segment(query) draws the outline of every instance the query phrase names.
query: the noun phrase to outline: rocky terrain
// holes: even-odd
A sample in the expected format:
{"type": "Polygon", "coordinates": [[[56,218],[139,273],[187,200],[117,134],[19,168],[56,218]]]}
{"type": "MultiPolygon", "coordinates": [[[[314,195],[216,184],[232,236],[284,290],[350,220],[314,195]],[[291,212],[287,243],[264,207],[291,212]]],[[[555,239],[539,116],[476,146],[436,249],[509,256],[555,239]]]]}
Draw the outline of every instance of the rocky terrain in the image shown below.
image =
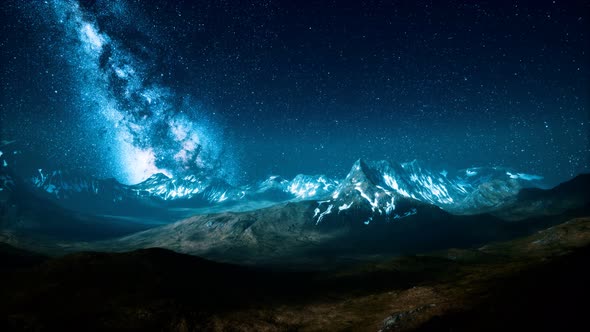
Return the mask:
{"type": "Polygon", "coordinates": [[[179,221],[162,225],[139,217],[131,218],[89,215],[62,208],[52,201],[14,189],[2,203],[3,226],[0,238],[3,242],[31,250],[53,255],[81,251],[127,251],[144,248],[159,247],[223,262],[255,265],[322,266],[443,249],[451,247],[466,248],[526,235],[543,228],[563,222],[571,218],[586,215],[590,209],[590,196],[585,189],[590,187],[590,175],[581,175],[552,189],[546,190],[535,188],[523,189],[490,213],[480,214],[453,214],[440,207],[413,197],[392,183],[393,179],[385,175],[394,172],[378,173],[375,164],[371,167],[359,160],[347,176],[326,199],[298,200],[253,210],[233,212],[229,211],[199,214],[179,221]]]}
{"type": "MultiPolygon", "coordinates": [[[[586,264],[590,246],[590,175],[581,175],[552,189],[524,188],[518,181],[529,176],[503,172],[503,181],[494,172],[478,181],[473,178],[481,169],[464,171],[472,182],[469,192],[462,192],[464,181],[448,182],[445,174],[434,180],[431,173],[420,173],[415,163],[399,165],[357,162],[343,181],[331,182],[321,198],[309,196],[277,202],[263,208],[215,211],[193,215],[174,222],[162,222],[158,213],[170,217],[170,209],[155,205],[133,216],[95,214],[65,208],[60,202],[32,190],[6,171],[0,198],[0,288],[0,331],[51,331],[55,330],[218,331],[389,331],[442,330],[465,331],[528,329],[541,330],[566,330],[583,320],[588,293],[586,264]],[[445,203],[451,199],[460,201],[453,207],[476,206],[480,213],[456,213],[445,203]]],[[[274,178],[264,185],[265,193],[283,193],[296,182],[274,178]]],[[[294,191],[302,196],[308,191],[294,191]]]]}
{"type": "Polygon", "coordinates": [[[414,331],[418,330],[487,331],[523,329],[530,330],[571,330],[584,322],[586,303],[589,294],[587,260],[590,249],[590,218],[577,218],[526,237],[470,249],[450,249],[426,254],[405,256],[337,269],[318,271],[287,271],[222,264],[161,249],[147,249],[123,253],[82,252],[52,259],[2,246],[2,261],[0,315],[0,329],[4,331],[103,330],[172,331],[291,331],[414,331]]]}

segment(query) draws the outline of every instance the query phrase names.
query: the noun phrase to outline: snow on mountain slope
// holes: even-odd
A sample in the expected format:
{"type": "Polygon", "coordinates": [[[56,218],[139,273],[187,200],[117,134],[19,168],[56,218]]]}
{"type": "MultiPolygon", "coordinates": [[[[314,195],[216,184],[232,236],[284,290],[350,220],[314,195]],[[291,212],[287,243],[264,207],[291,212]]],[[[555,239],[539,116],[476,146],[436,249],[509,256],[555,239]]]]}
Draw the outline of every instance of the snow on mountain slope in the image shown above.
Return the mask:
{"type": "Polygon", "coordinates": [[[249,202],[263,201],[273,203],[304,200],[319,200],[316,217],[318,223],[329,214],[340,213],[350,209],[366,208],[377,214],[399,218],[416,213],[415,209],[401,210],[402,202],[419,202],[434,205],[452,213],[467,214],[489,212],[511,202],[521,189],[539,186],[541,177],[517,172],[499,167],[486,168],[482,167],[465,169],[450,173],[443,170],[432,170],[415,161],[407,163],[393,163],[386,161],[366,162],[358,159],[345,179],[339,181],[320,175],[313,176],[300,174],[290,180],[275,175],[256,184],[237,187],[231,185],[220,179],[192,176],[174,179],[161,174],[155,174],[143,182],[135,185],[123,185],[112,179],[101,180],[77,176],[58,171],[49,172],[41,170],[30,179],[30,183],[34,188],[59,201],[76,200],[94,200],[116,204],[132,201],[167,206],[209,206],[224,205],[230,207],[249,202]]]}
{"type": "Polygon", "coordinates": [[[456,214],[472,214],[489,212],[512,203],[521,189],[536,186],[541,178],[537,176],[512,172],[503,168],[472,168],[458,171],[451,175],[445,171],[436,172],[422,166],[416,161],[398,164],[385,161],[369,162],[357,160],[350,172],[329,198],[318,202],[314,217],[319,224],[332,214],[356,213],[364,216],[366,225],[377,219],[394,220],[417,214],[420,205],[430,204],[456,214]]]}

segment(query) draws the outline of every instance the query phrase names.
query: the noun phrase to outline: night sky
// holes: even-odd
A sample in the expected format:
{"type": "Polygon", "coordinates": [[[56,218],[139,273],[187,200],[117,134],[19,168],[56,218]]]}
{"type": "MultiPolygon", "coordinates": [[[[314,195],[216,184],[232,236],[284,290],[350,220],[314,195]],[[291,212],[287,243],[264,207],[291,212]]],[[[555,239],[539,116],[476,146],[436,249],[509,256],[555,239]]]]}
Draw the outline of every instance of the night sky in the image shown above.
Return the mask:
{"type": "Polygon", "coordinates": [[[101,177],[114,177],[125,183],[137,182],[158,171],[175,177],[193,173],[222,177],[236,183],[257,180],[276,173],[290,178],[299,173],[344,176],[357,158],[403,162],[417,159],[435,168],[464,168],[474,166],[507,166],[526,173],[540,174],[553,184],[590,170],[589,2],[585,1],[223,1],[13,1],[2,1],[0,140],[13,140],[23,154],[22,167],[70,169],[101,177]]]}

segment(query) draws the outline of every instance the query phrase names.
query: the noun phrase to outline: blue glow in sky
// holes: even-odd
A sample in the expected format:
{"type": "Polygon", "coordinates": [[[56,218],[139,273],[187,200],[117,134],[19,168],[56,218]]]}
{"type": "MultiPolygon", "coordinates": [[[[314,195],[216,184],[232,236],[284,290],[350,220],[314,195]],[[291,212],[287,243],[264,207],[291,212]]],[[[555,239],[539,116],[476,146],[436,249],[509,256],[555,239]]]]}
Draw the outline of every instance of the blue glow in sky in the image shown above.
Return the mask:
{"type": "Polygon", "coordinates": [[[33,3],[12,0],[2,8],[2,138],[18,141],[31,156],[30,166],[40,163],[133,183],[157,171],[173,176],[195,173],[240,181],[264,178],[272,173],[291,177],[299,173],[343,176],[356,159],[407,161],[417,159],[437,168],[464,168],[472,166],[504,166],[532,174],[540,174],[553,184],[590,170],[589,67],[588,4],[582,1],[522,1],[515,3],[453,1],[445,4],[426,1],[289,3],[281,1],[256,1],[251,3],[174,1],[161,2],[51,0],[33,3]]]}

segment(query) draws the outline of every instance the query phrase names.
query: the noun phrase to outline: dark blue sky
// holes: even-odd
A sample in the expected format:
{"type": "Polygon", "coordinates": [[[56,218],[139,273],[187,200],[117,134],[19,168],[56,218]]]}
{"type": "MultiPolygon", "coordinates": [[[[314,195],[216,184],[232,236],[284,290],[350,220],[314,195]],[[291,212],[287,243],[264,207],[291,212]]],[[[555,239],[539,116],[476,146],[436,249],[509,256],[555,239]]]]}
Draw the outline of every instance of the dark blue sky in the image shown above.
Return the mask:
{"type": "Polygon", "coordinates": [[[80,169],[99,176],[114,176],[131,181],[155,167],[176,175],[201,169],[227,168],[223,175],[245,180],[259,179],[275,172],[289,177],[299,173],[345,174],[355,159],[421,160],[435,167],[508,166],[524,172],[542,174],[554,183],[590,170],[589,69],[589,4],[585,1],[477,1],[280,1],[172,1],[167,4],[139,1],[112,2],[51,0],[49,4],[12,1],[2,5],[2,139],[17,139],[33,158],[29,163],[54,163],[56,167],[80,169]],[[137,160],[150,166],[140,169],[127,165],[137,160]],[[196,141],[185,135],[197,131],[196,141]]]}

